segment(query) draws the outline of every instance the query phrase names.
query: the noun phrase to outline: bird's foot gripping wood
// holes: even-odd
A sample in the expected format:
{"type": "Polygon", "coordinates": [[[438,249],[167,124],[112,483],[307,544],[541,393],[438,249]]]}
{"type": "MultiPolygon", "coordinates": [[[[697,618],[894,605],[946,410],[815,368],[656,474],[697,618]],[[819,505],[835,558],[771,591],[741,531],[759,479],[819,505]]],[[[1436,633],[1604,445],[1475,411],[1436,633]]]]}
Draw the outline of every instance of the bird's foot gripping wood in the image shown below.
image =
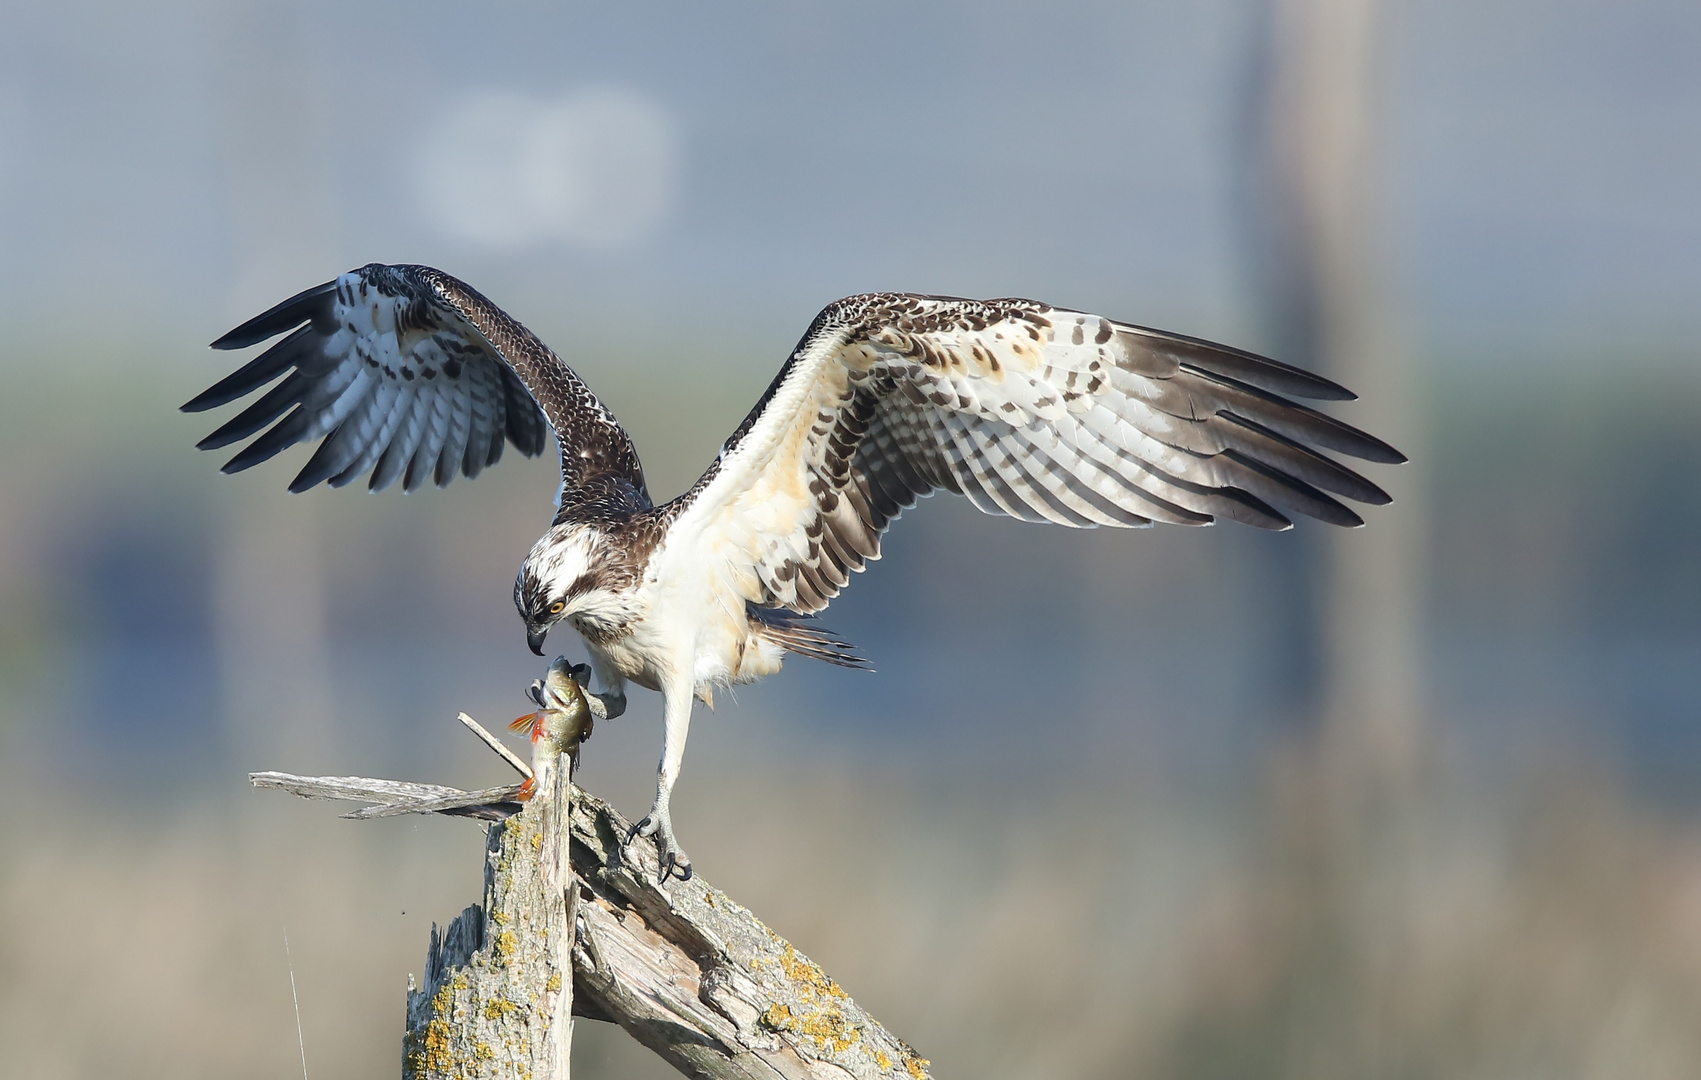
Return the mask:
{"type": "Polygon", "coordinates": [[[688,882],[693,876],[692,864],[678,843],[673,833],[669,811],[665,806],[659,805],[652,808],[651,813],[632,827],[626,839],[627,846],[640,837],[654,837],[657,849],[658,872],[657,883],[663,884],[672,876],[688,882]]]}
{"type": "MultiPolygon", "coordinates": [[[[928,1062],[866,1014],[823,970],[729,897],[698,877],[663,888],[655,883],[648,846],[622,843],[634,833],[629,822],[602,801],[568,785],[564,769],[538,782],[539,797],[523,806],[513,800],[518,784],[478,791],[370,778],[251,773],[251,783],[311,798],[347,799],[371,804],[344,816],[363,819],[416,812],[468,816],[492,823],[485,852],[485,903],[468,908],[443,934],[434,930],[425,986],[411,993],[404,1076],[413,1080],[496,1080],[563,1075],[540,1065],[545,1055],[565,1066],[571,1028],[555,1022],[570,1015],[613,1021],[691,1080],[928,1080],[928,1062]],[[546,820],[552,810],[571,814],[566,837],[546,820]],[[565,894],[573,908],[544,900],[565,894]],[[514,1053],[517,1042],[539,1052],[514,1053]]],[[[464,713],[460,721],[523,776],[532,770],[464,713]]]]}

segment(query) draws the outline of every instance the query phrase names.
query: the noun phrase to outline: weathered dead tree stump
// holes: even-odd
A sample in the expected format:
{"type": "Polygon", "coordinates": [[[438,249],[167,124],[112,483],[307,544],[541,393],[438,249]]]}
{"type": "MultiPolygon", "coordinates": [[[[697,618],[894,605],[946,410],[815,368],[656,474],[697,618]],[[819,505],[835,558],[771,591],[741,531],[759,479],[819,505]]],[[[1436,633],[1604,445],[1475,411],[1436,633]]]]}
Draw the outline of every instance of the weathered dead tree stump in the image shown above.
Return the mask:
{"type": "Polygon", "coordinates": [[[404,1080],[497,1080],[510,1077],[567,1080],[570,1070],[573,979],[571,957],[577,889],[570,889],[563,821],[571,790],[565,758],[539,770],[536,793],[520,813],[488,828],[483,905],[470,906],[440,935],[434,922],[423,987],[409,987],[402,1073],[404,1080]]]}
{"type": "Polygon", "coordinates": [[[573,786],[564,767],[540,772],[532,800],[517,804],[518,786],[470,792],[439,786],[350,777],[304,777],[272,772],[250,774],[251,783],[314,798],[354,799],[374,804],[345,815],[355,819],[426,811],[488,820],[483,904],[470,906],[441,933],[434,923],[423,986],[409,989],[403,1072],[407,1080],[539,1080],[567,1076],[573,1015],[616,1023],[686,1076],[706,1080],[925,1080],[929,1063],[867,1014],[814,963],[702,877],[658,885],[655,846],[646,839],[623,845],[631,825],[607,804],[573,786]]]}

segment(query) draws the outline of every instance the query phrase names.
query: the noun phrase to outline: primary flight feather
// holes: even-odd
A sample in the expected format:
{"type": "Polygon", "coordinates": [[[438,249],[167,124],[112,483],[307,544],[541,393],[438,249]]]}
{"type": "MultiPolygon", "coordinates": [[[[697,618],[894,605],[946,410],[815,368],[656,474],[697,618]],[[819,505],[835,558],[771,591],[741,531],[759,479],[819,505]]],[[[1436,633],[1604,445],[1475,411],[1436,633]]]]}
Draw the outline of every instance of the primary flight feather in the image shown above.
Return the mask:
{"type": "Polygon", "coordinates": [[[215,349],[241,349],[284,334],[283,339],[182,408],[200,412],[277,384],[198,445],[211,450],[257,435],[223,467],[236,473],[304,440],[320,443],[289,489],[367,479],[369,487],[443,485],[497,463],[507,442],[529,457],[543,452],[547,424],[560,450],[562,481],[554,523],[524,559],[513,594],[534,653],[563,620],[584,638],[611,717],[622,711],[627,680],[664,694],[665,735],[654,806],[635,832],[657,838],[663,876],[691,874],[668,815],[695,697],[778,671],[785,652],[862,667],[848,645],[811,619],[879,552],[881,535],[902,510],[939,489],[964,495],[984,512],[1075,526],[1207,525],[1222,517],[1269,529],[1289,529],[1293,514],[1351,527],[1363,520],[1340,499],[1379,506],[1390,500],[1381,489],[1325,452],[1384,464],[1405,460],[1392,446],[1291,399],[1351,400],[1351,392],[1314,374],[1229,347],[1020,299],[975,300],[902,294],[863,294],[825,307],[702,478],[675,500],[655,506],[630,437],[573,370],[521,325],[467,284],[431,267],[371,264],[291,298],[213,342],[215,349]]]}

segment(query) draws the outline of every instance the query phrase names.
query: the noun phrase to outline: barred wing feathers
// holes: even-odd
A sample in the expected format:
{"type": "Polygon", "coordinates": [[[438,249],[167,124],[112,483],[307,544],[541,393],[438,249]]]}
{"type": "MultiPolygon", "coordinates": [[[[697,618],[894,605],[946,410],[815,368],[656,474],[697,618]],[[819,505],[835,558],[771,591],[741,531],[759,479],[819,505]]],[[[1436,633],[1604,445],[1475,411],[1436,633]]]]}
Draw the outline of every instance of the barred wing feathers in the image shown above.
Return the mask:
{"type": "Polygon", "coordinates": [[[1018,299],[983,301],[876,293],[839,301],[822,311],[770,388],[693,489],[665,509],[674,517],[666,548],[706,553],[750,603],[812,613],[821,610],[879,550],[881,533],[918,498],[940,489],[964,495],[984,512],[1072,526],[1145,526],[1157,521],[1203,526],[1223,517],[1268,529],[1287,529],[1294,513],[1349,527],[1363,520],[1333,495],[1372,505],[1390,501],[1380,488],[1323,452],[1394,464],[1404,457],[1381,441],[1288,398],[1352,399],[1350,392],[1318,376],[1232,348],[1018,299]]]}
{"type": "Polygon", "coordinates": [[[245,396],[284,376],[268,392],[197,445],[204,449],[222,448],[267,429],[226,463],[223,472],[242,471],[297,443],[323,440],[289,488],[301,492],[322,482],[339,487],[370,471],[369,488],[378,491],[398,481],[410,492],[429,480],[446,487],[457,472],[470,478],[499,460],[507,442],[529,457],[544,451],[546,424],[555,431],[562,453],[564,501],[595,497],[612,481],[632,501],[648,507],[639,458],[624,430],[572,370],[525,328],[471,287],[430,267],[372,264],[294,296],[213,342],[216,349],[239,349],[285,334],[281,341],[182,407],[187,412],[200,412],[245,396]]]}

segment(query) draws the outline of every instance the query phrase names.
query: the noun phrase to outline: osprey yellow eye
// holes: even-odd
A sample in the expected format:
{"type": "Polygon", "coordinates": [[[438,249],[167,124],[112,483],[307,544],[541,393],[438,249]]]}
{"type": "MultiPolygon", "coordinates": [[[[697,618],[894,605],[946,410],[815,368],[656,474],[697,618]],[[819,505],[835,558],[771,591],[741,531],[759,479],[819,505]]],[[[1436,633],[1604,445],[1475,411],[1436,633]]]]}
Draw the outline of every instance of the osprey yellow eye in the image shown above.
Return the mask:
{"type": "Polygon", "coordinates": [[[565,605],[564,601],[560,601],[558,600],[551,605],[549,609],[550,614],[559,615],[564,609],[565,605]]]}

